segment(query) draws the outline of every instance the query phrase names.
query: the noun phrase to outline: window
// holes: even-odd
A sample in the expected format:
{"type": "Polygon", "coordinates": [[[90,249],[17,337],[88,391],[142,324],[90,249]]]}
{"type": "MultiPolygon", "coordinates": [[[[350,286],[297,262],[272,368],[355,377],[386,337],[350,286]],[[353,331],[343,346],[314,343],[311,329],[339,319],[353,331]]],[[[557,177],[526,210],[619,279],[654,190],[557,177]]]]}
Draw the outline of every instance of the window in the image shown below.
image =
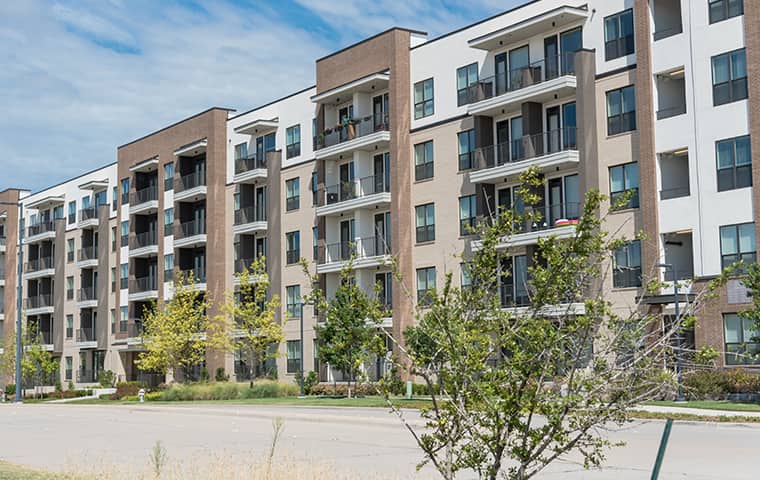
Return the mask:
{"type": "Polygon", "coordinates": [[[746,224],[729,225],[720,227],[721,267],[724,269],[734,263],[741,261],[745,263],[755,263],[756,259],[756,249],[755,228],[754,223],[744,223],[746,224]]]}
{"type": "Polygon", "coordinates": [[[318,227],[314,226],[312,230],[313,232],[313,259],[314,261],[318,261],[318,227]]]}
{"type": "Polygon", "coordinates": [[[459,198],[459,212],[460,234],[462,236],[471,235],[475,233],[476,221],[476,194],[459,198]]]}
{"type": "Polygon", "coordinates": [[[115,334],[116,332],[116,312],[115,308],[110,310],[111,328],[111,334],[115,334]]]}
{"type": "Polygon", "coordinates": [[[288,265],[297,264],[300,258],[300,231],[295,231],[293,232],[286,233],[286,261],[288,265]]]}
{"type": "Polygon", "coordinates": [[[244,159],[248,157],[247,146],[249,145],[245,142],[235,145],[234,150],[234,159],[237,160],[244,159]]]}
{"type": "Polygon", "coordinates": [[[111,270],[111,291],[112,293],[116,291],[117,279],[117,271],[116,267],[112,267],[111,270]]]}
{"type": "Polygon", "coordinates": [[[415,157],[415,180],[418,181],[430,178],[432,178],[434,174],[434,156],[433,141],[428,141],[426,142],[415,145],[414,149],[415,157]]]}
{"type": "Polygon", "coordinates": [[[639,174],[637,161],[631,163],[610,167],[609,171],[610,177],[610,199],[612,208],[622,209],[639,207],[639,194],[638,190],[639,184],[639,174]],[[627,197],[627,202],[621,205],[622,197],[627,197]]]}
{"type": "Polygon", "coordinates": [[[166,254],[164,257],[164,281],[172,281],[174,277],[174,254],[166,254]]]}
{"type": "Polygon", "coordinates": [[[296,157],[300,155],[300,146],[301,142],[300,129],[300,125],[296,125],[291,127],[287,128],[286,133],[286,158],[291,158],[296,157]]]}
{"type": "Polygon", "coordinates": [[[129,222],[127,221],[122,221],[121,224],[121,246],[125,248],[128,244],[129,230],[129,222]]]}
{"type": "Polygon", "coordinates": [[[65,332],[66,336],[66,339],[72,339],[73,337],[74,323],[73,319],[73,315],[67,313],[66,318],[66,328],[65,332]]]}
{"type": "Polygon", "coordinates": [[[63,219],[64,217],[63,212],[63,208],[62,206],[58,206],[54,208],[53,215],[54,220],[63,219]]]}
{"type": "Polygon", "coordinates": [[[716,145],[718,192],[729,190],[748,187],[752,186],[751,155],[750,136],[743,136],[736,138],[718,141],[716,145]]]}
{"type": "Polygon", "coordinates": [[[167,191],[173,190],[174,182],[174,165],[173,161],[168,163],[164,164],[164,190],[167,191]]]}
{"type": "Polygon", "coordinates": [[[434,292],[435,292],[436,275],[436,271],[435,267],[429,267],[427,268],[417,269],[417,300],[419,305],[428,305],[432,304],[434,292]]]}
{"type": "Polygon", "coordinates": [[[635,47],[633,21],[633,10],[630,9],[605,18],[605,59],[608,61],[635,53],[635,47]]]}
{"type": "Polygon", "coordinates": [[[713,96],[714,106],[718,106],[742,100],[748,98],[748,85],[747,76],[746,53],[745,49],[739,50],[716,56],[712,58],[713,90],[713,96]]]}
{"type": "Polygon", "coordinates": [[[457,69],[456,75],[457,79],[457,95],[458,107],[470,103],[470,91],[472,86],[478,84],[478,66],[477,62],[457,69]]]}
{"type": "Polygon", "coordinates": [[[300,340],[287,340],[287,373],[296,373],[300,371],[301,367],[301,344],[300,340]]]}
{"type": "Polygon", "coordinates": [[[117,248],[117,237],[118,239],[117,232],[117,227],[112,227],[111,230],[111,248],[112,252],[115,252],[117,248]]]}
{"type": "Polygon", "coordinates": [[[414,119],[420,119],[434,114],[434,87],[433,78],[430,78],[414,84],[414,119]]]}
{"type": "Polygon", "coordinates": [[[607,107],[608,135],[614,135],[635,130],[636,128],[636,115],[635,92],[633,85],[607,92],[607,107]]]}
{"type": "Polygon", "coordinates": [[[472,284],[472,280],[471,275],[472,265],[469,263],[460,263],[460,285],[463,291],[470,288],[472,284]]]}
{"type": "Polygon", "coordinates": [[[116,212],[118,205],[118,187],[113,187],[112,190],[112,210],[116,212]]]}
{"type": "Polygon", "coordinates": [[[753,320],[745,318],[735,313],[723,315],[725,341],[725,350],[726,354],[725,359],[727,365],[733,365],[756,364],[760,363],[760,357],[757,356],[760,351],[760,332],[756,328],[753,320]]]}
{"type": "Polygon", "coordinates": [[[127,289],[128,287],[128,281],[129,273],[128,264],[121,264],[120,267],[120,289],[127,289]]]}
{"type": "Polygon", "coordinates": [[[713,0],[709,2],[709,10],[710,24],[716,23],[734,17],[743,15],[743,0],[713,0]]]}
{"type": "Polygon", "coordinates": [[[435,208],[433,203],[419,206],[416,207],[416,242],[419,243],[434,241],[435,239],[435,217],[434,212],[435,208]]]}
{"type": "Polygon", "coordinates": [[[473,165],[473,154],[475,147],[475,129],[470,130],[458,133],[458,148],[459,154],[458,159],[459,171],[471,169],[473,165]]]}
{"type": "Polygon", "coordinates": [[[76,201],[72,201],[68,203],[68,224],[72,224],[76,222],[76,201]]]}
{"type": "Polygon", "coordinates": [[[130,178],[126,178],[121,180],[121,203],[124,204],[128,204],[129,202],[130,178]]]}
{"type": "Polygon", "coordinates": [[[302,305],[301,302],[300,285],[296,285],[292,286],[286,286],[286,311],[288,318],[300,318],[302,305]]]}
{"type": "Polygon", "coordinates": [[[613,288],[641,287],[641,252],[640,241],[634,241],[625,245],[615,252],[613,266],[613,288]]]}
{"type": "Polygon", "coordinates": [[[174,233],[174,208],[169,208],[164,210],[164,236],[172,236],[174,233]]]}
{"type": "Polygon", "coordinates": [[[67,262],[70,263],[74,261],[75,257],[75,240],[74,238],[71,238],[67,239],[67,262]]]}
{"type": "Polygon", "coordinates": [[[300,183],[299,178],[295,178],[286,181],[286,211],[290,211],[297,210],[300,206],[300,183]]]}
{"type": "Polygon", "coordinates": [[[66,358],[65,356],[65,380],[70,381],[72,380],[73,376],[73,359],[71,356],[67,356],[66,358]]]}
{"type": "Polygon", "coordinates": [[[120,311],[119,332],[123,333],[127,332],[128,320],[128,307],[120,307],[120,311]]]}
{"type": "Polygon", "coordinates": [[[313,206],[317,206],[318,204],[318,172],[313,172],[311,176],[311,184],[312,198],[313,206]]]}
{"type": "Polygon", "coordinates": [[[74,278],[73,276],[70,276],[66,277],[66,292],[67,300],[73,300],[74,296],[74,278]]]}

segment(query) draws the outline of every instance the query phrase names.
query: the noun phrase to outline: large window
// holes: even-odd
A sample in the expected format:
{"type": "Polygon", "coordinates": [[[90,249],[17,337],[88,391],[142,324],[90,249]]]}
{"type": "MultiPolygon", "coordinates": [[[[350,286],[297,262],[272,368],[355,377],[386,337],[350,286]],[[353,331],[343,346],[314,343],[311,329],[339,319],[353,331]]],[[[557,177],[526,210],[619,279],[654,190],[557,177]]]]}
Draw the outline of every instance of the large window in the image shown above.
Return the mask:
{"type": "Polygon", "coordinates": [[[67,239],[67,262],[70,263],[74,261],[75,257],[75,240],[74,238],[71,238],[67,239]]]}
{"type": "Polygon", "coordinates": [[[300,208],[300,183],[299,178],[294,178],[286,181],[286,211],[291,211],[296,210],[300,208]]]}
{"type": "Polygon", "coordinates": [[[458,68],[456,73],[457,79],[457,93],[458,107],[470,103],[470,95],[471,87],[478,83],[478,63],[474,63],[463,67],[458,68]]]}
{"type": "Polygon", "coordinates": [[[300,258],[300,233],[301,232],[297,231],[286,233],[286,261],[288,265],[297,264],[300,258]]]}
{"type": "Polygon", "coordinates": [[[635,130],[636,128],[636,116],[635,89],[633,85],[607,92],[607,107],[608,135],[614,135],[635,130]]]}
{"type": "Polygon", "coordinates": [[[420,119],[434,114],[434,88],[433,77],[414,84],[414,119],[420,119]]]}
{"type": "Polygon", "coordinates": [[[743,224],[720,226],[721,265],[723,269],[737,262],[742,261],[745,263],[755,263],[756,259],[756,249],[755,228],[754,223],[745,223],[743,224]]]}
{"type": "Polygon", "coordinates": [[[164,190],[167,191],[173,190],[174,184],[174,165],[173,161],[168,163],[164,164],[164,190]]]}
{"type": "Polygon", "coordinates": [[[128,264],[121,264],[120,267],[120,289],[127,289],[128,287],[128,281],[129,271],[128,264]]]}
{"type": "Polygon", "coordinates": [[[117,210],[118,202],[118,187],[113,187],[112,190],[112,211],[116,211],[117,210]]]}
{"type": "Polygon", "coordinates": [[[288,318],[300,318],[302,305],[300,290],[300,285],[296,285],[292,286],[286,286],[286,310],[288,318]]]}
{"type": "Polygon", "coordinates": [[[129,228],[129,222],[127,221],[122,221],[121,224],[121,246],[124,247],[128,246],[129,228]]]}
{"type": "Polygon", "coordinates": [[[68,203],[68,224],[72,224],[76,222],[76,201],[72,201],[68,203]]]}
{"type": "Polygon", "coordinates": [[[66,294],[67,300],[73,300],[74,296],[74,278],[73,276],[70,276],[66,277],[66,294]]]}
{"type": "Polygon", "coordinates": [[[300,125],[297,125],[287,128],[286,133],[286,158],[291,158],[299,156],[301,151],[300,149],[301,144],[300,125]]]}
{"type": "Polygon", "coordinates": [[[458,132],[458,167],[460,171],[471,169],[473,166],[473,158],[475,146],[475,130],[471,129],[463,132],[458,132]]]}
{"type": "Polygon", "coordinates": [[[459,212],[460,234],[462,236],[471,235],[475,233],[476,219],[476,195],[468,195],[470,196],[460,197],[459,202],[459,212]]]}
{"type": "Polygon", "coordinates": [[[170,254],[166,254],[164,257],[164,282],[172,281],[174,277],[174,253],[170,254]]]}
{"type": "Polygon", "coordinates": [[[751,155],[750,136],[743,136],[731,139],[723,140],[716,142],[717,171],[718,183],[718,191],[723,191],[748,187],[752,186],[751,155]]]}
{"type": "Polygon", "coordinates": [[[435,267],[428,267],[426,268],[417,269],[417,300],[419,305],[428,305],[432,303],[436,284],[436,271],[435,267]]]}
{"type": "Polygon", "coordinates": [[[318,172],[313,172],[311,176],[311,184],[312,198],[313,206],[317,206],[318,204],[318,172]]]}
{"type": "Polygon", "coordinates": [[[610,182],[610,198],[612,207],[617,209],[634,208],[639,208],[639,171],[637,162],[627,163],[609,168],[610,182]],[[626,203],[621,203],[624,199],[626,203]]]}
{"type": "Polygon", "coordinates": [[[608,61],[621,57],[633,54],[635,50],[633,9],[630,9],[605,18],[605,59],[608,61]]]}
{"type": "Polygon", "coordinates": [[[124,306],[126,307],[120,307],[120,311],[119,332],[123,333],[127,332],[128,328],[128,307],[124,306]]]}
{"type": "Polygon", "coordinates": [[[740,16],[744,13],[743,0],[711,0],[709,3],[709,11],[710,23],[716,23],[733,17],[740,16]]]}
{"type": "Polygon", "coordinates": [[[747,76],[746,53],[745,48],[713,57],[712,62],[713,84],[713,95],[714,105],[717,106],[739,101],[748,98],[748,85],[747,76]]]}
{"type": "Polygon", "coordinates": [[[433,241],[435,240],[435,208],[433,203],[419,206],[416,207],[416,242],[421,243],[433,241]]]}
{"type": "Polygon", "coordinates": [[[73,315],[67,313],[66,318],[66,329],[65,336],[66,334],[66,339],[72,339],[73,337],[74,323],[73,319],[73,315]]]}
{"type": "Polygon", "coordinates": [[[129,178],[125,178],[121,180],[121,203],[124,204],[128,204],[129,202],[130,179],[129,178]]]}
{"type": "Polygon", "coordinates": [[[164,236],[170,236],[174,234],[174,208],[169,208],[164,210],[164,236]]]}
{"type": "Polygon", "coordinates": [[[613,288],[641,287],[641,275],[642,271],[641,264],[641,246],[639,240],[628,243],[615,252],[613,266],[613,288]]]}
{"type": "Polygon", "coordinates": [[[287,373],[296,373],[300,371],[301,365],[301,344],[300,340],[289,340],[286,342],[287,348],[287,373]]]}
{"type": "Polygon", "coordinates": [[[432,178],[434,174],[434,155],[433,140],[418,144],[416,144],[414,148],[415,162],[415,180],[418,181],[430,178],[432,178]]]}
{"type": "Polygon", "coordinates": [[[757,330],[753,320],[745,318],[735,313],[723,315],[725,341],[725,361],[727,365],[760,364],[760,358],[757,353],[760,353],[760,330],[757,330]]]}

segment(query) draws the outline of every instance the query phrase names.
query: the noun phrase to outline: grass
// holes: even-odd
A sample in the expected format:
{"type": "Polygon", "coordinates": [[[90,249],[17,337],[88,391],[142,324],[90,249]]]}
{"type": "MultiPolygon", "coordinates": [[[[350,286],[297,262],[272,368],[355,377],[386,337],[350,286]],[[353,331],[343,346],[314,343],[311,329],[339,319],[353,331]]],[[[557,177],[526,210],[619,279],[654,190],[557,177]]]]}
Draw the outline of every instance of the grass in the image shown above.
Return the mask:
{"type": "Polygon", "coordinates": [[[743,412],[760,412],[760,405],[748,403],[735,403],[727,401],[706,401],[691,401],[683,403],[679,403],[671,401],[654,401],[645,403],[644,405],[673,407],[717,410],[743,412]]]}
{"type": "Polygon", "coordinates": [[[639,411],[630,411],[630,416],[635,419],[645,419],[664,420],[669,419],[685,421],[713,422],[720,423],[760,423],[760,417],[740,416],[721,416],[701,415],[682,413],[671,413],[639,411]]]}
{"type": "Polygon", "coordinates": [[[61,480],[66,477],[59,476],[52,474],[7,463],[0,461],[0,480],[61,480]]]}

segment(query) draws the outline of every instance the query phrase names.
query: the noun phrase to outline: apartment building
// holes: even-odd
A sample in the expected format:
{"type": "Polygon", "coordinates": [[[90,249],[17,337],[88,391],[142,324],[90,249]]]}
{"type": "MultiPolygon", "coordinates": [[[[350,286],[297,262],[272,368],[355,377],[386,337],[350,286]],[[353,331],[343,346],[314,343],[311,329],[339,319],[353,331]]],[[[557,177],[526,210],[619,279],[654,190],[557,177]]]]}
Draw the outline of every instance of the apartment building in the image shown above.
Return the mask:
{"type": "MultiPolygon", "coordinates": [[[[760,23],[746,21],[760,6],[739,0],[537,0],[433,39],[419,31],[395,27],[315,61],[315,85],[241,114],[216,107],[118,148],[113,173],[91,173],[70,191],[56,187],[24,198],[26,226],[37,228],[25,240],[26,258],[35,265],[25,281],[26,320],[51,326],[52,351],[72,359],[70,370],[108,368],[129,379],[148,378],[133,364],[140,350],[141,317],[148,304],[171,296],[171,280],[176,271],[191,272],[213,300],[236,289],[235,274],[265,255],[273,294],[282,300],[278,318],[287,334],[275,366],[280,378],[292,378],[300,368],[319,371],[322,381],[343,380],[339,373],[317,362],[314,328],[321,317],[301,299],[312,287],[298,260],[305,257],[328,297],[334,293],[347,260],[354,258],[354,281],[369,293],[379,284],[381,299],[391,313],[382,325],[397,336],[415,321],[414,305],[452,273],[457,285],[469,282],[463,265],[479,244],[470,229],[479,219],[509,209],[539,208],[544,221],[525,224],[521,232],[499,245],[507,254],[500,267],[511,274],[499,291],[503,307],[519,310],[527,301],[526,279],[540,237],[572,237],[586,191],[597,188],[613,199],[601,208],[609,230],[630,238],[643,231],[646,239],[630,242],[610,260],[603,285],[621,312],[635,307],[642,297],[646,309],[674,315],[672,286],[655,295],[645,295],[641,276],[684,281],[680,299],[699,293],[723,268],[737,260],[755,261],[760,195],[751,187],[758,182],[760,137],[760,23]],[[106,224],[57,221],[56,210],[104,186],[114,193],[106,224]],[[52,254],[72,239],[86,249],[116,228],[118,247],[108,253],[109,265],[89,266],[87,252],[70,267],[52,254]],[[60,303],[78,317],[83,341],[89,328],[96,332],[91,352],[66,354],[66,341],[57,342],[56,324],[64,325],[69,311],[56,308],[60,303]],[[516,195],[520,174],[535,165],[545,179],[538,207],[525,207],[516,195]],[[59,286],[71,275],[80,283],[76,301],[64,299],[59,286]],[[94,279],[110,274],[119,287],[105,290],[94,279]],[[112,328],[100,337],[101,319],[111,314],[112,328]],[[391,274],[391,258],[404,280],[400,285],[391,274]],[[613,210],[611,202],[630,195],[627,204],[613,210]]],[[[725,352],[719,366],[746,365],[752,361],[733,354],[760,350],[751,337],[751,327],[737,316],[750,300],[738,280],[730,280],[686,340],[693,347],[708,345],[725,352]]],[[[249,371],[240,355],[215,356],[211,351],[205,365],[211,371],[221,366],[241,380],[249,371]]],[[[370,379],[382,374],[385,364],[381,358],[366,367],[370,379]]],[[[7,240],[12,243],[12,210],[5,220],[7,240]]],[[[14,294],[5,288],[6,312],[14,294]]]]}

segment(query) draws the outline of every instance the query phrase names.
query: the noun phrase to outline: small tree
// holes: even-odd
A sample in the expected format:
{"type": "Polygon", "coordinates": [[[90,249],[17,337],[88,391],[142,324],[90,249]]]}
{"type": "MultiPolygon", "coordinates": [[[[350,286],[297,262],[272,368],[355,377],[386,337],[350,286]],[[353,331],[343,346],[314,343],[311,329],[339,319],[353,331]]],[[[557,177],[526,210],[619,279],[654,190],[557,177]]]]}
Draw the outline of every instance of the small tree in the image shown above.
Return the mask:
{"type": "Polygon", "coordinates": [[[218,329],[213,328],[208,319],[207,313],[210,303],[205,292],[197,288],[196,281],[191,272],[187,277],[180,275],[175,276],[173,296],[161,305],[154,303],[143,317],[143,340],[145,351],[140,354],[137,364],[141,370],[158,372],[166,374],[169,370],[182,369],[186,371],[204,360],[207,348],[214,346],[218,340],[218,329]]]}
{"type": "Polygon", "coordinates": [[[228,293],[225,301],[221,308],[222,314],[218,321],[229,334],[224,337],[223,350],[230,352],[242,351],[247,355],[251,386],[255,375],[255,365],[277,356],[277,349],[272,347],[281,343],[284,338],[282,327],[275,319],[276,311],[280,304],[279,296],[273,295],[271,299],[266,299],[269,283],[264,257],[259,257],[246,269],[235,276],[239,282],[239,296],[228,293]]]}
{"type": "MultiPolygon", "coordinates": [[[[756,263],[752,264],[745,266],[746,276],[742,279],[742,283],[747,289],[748,294],[751,300],[751,306],[739,314],[753,323],[755,335],[753,338],[744,341],[760,342],[760,264],[756,263]]],[[[752,355],[753,360],[757,359],[756,355],[752,355]]]]}
{"type": "Polygon", "coordinates": [[[27,338],[27,342],[23,344],[23,352],[21,364],[22,376],[25,382],[31,383],[33,387],[49,385],[52,378],[59,370],[59,360],[55,359],[52,353],[44,348],[42,344],[42,334],[34,327],[27,326],[28,332],[23,338],[27,338]]]}
{"type": "MultiPolygon", "coordinates": [[[[4,378],[14,379],[16,364],[16,344],[15,331],[13,335],[6,335],[3,341],[3,352],[0,356],[0,381],[4,378]]],[[[11,383],[15,382],[11,379],[11,383]]]]}

